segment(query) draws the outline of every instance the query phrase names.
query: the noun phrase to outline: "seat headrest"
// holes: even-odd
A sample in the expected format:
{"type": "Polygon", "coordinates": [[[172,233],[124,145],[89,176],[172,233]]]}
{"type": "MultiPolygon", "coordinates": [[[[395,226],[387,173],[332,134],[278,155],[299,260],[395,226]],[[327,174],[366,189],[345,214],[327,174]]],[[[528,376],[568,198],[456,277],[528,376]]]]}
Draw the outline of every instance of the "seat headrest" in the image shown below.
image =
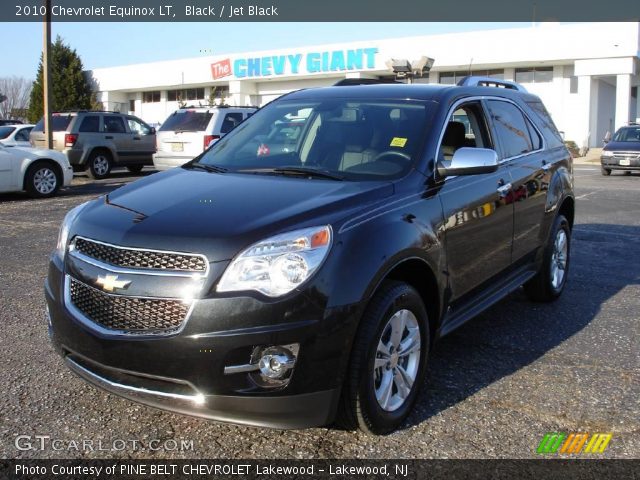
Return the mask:
{"type": "Polygon", "coordinates": [[[459,147],[464,146],[466,129],[464,123],[455,121],[450,121],[447,126],[444,134],[442,144],[448,146],[459,147]]]}

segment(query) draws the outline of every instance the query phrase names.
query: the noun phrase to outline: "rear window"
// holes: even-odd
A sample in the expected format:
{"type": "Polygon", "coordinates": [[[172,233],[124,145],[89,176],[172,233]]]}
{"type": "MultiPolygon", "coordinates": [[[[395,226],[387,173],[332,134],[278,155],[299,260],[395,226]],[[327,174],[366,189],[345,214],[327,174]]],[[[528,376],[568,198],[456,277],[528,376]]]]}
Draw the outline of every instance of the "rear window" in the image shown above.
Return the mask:
{"type": "Polygon", "coordinates": [[[177,111],[167,118],[158,131],[204,131],[213,115],[211,112],[199,112],[191,110],[185,111],[177,111]]]}
{"type": "Polygon", "coordinates": [[[85,116],[79,128],[79,132],[99,132],[99,116],[91,115],[89,116],[85,116]]]}
{"type": "Polygon", "coordinates": [[[0,139],[6,139],[15,129],[15,127],[0,127],[0,139]]]}
{"type": "MultiPolygon", "coordinates": [[[[52,115],[52,131],[56,132],[61,131],[65,131],[68,127],[74,117],[73,115],[52,115]]],[[[42,118],[36,125],[33,130],[36,131],[44,131],[44,118],[42,118]]]]}

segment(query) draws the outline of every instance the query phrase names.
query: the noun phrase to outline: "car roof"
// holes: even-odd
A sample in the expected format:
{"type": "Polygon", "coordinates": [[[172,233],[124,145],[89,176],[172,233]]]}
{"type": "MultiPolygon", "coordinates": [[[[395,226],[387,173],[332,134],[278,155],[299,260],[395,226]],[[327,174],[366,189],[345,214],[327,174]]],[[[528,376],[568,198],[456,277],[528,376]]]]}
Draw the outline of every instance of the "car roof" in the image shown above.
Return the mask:
{"type": "Polygon", "coordinates": [[[434,84],[386,84],[373,84],[323,87],[299,90],[286,95],[286,100],[310,100],[328,98],[368,98],[446,102],[451,99],[468,96],[495,96],[513,99],[518,98],[525,100],[538,100],[538,97],[529,93],[506,88],[499,88],[491,86],[465,86],[434,84]]]}

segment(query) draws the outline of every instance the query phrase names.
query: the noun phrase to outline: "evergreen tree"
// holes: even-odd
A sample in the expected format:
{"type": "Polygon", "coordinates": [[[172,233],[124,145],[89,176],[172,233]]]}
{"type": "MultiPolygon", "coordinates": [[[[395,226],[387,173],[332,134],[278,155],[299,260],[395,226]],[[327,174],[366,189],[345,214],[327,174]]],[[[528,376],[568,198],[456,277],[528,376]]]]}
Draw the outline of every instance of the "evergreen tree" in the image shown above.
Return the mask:
{"type": "MultiPolygon", "coordinates": [[[[95,97],[88,80],[84,75],[82,62],[76,51],[65,44],[59,35],[51,46],[51,100],[51,111],[90,110],[95,106],[95,97]]],[[[38,72],[31,93],[28,118],[33,123],[37,122],[43,115],[43,61],[41,56],[38,72]]]]}

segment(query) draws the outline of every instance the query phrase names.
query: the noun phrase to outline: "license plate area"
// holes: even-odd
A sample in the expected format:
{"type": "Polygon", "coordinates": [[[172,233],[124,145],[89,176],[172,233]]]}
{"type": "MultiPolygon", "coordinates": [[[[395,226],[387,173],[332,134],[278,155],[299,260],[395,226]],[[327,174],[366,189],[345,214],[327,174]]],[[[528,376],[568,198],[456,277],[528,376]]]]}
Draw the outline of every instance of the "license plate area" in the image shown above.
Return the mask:
{"type": "Polygon", "coordinates": [[[631,161],[628,159],[620,159],[619,161],[619,165],[624,166],[630,166],[631,161]]]}
{"type": "Polygon", "coordinates": [[[183,143],[175,142],[171,144],[171,151],[174,152],[183,152],[184,150],[184,145],[183,143]]]}

